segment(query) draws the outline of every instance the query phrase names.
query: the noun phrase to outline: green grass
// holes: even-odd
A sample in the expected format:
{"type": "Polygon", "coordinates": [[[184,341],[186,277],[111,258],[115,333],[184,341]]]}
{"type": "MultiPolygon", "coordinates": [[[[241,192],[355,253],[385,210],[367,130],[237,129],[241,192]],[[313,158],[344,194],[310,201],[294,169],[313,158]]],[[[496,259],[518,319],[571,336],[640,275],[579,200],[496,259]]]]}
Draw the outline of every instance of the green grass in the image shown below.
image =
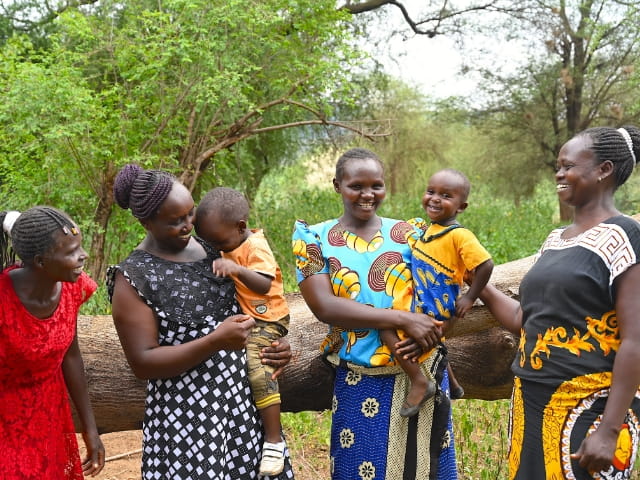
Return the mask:
{"type": "Polygon", "coordinates": [[[330,478],[329,459],[329,445],[331,416],[329,410],[321,412],[304,411],[297,413],[283,413],[281,418],[290,451],[293,469],[297,480],[313,480],[330,478]]]}
{"type": "Polygon", "coordinates": [[[509,400],[487,401],[468,399],[453,402],[454,433],[459,476],[460,480],[489,480],[506,479],[508,474],[507,456],[508,450],[508,434],[509,400]]]}

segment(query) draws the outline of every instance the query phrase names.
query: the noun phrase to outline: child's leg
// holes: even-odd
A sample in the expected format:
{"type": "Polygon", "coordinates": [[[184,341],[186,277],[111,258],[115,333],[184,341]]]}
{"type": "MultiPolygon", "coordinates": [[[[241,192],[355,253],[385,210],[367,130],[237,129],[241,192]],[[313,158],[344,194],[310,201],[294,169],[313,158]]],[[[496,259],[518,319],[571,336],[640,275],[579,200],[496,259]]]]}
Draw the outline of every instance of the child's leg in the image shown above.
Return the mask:
{"type": "Polygon", "coordinates": [[[259,354],[262,348],[270,345],[274,341],[281,337],[281,332],[276,325],[266,321],[256,320],[256,325],[253,329],[247,345],[247,360],[250,383],[256,406],[261,416],[265,435],[260,469],[260,476],[277,475],[284,469],[284,456],[285,444],[282,434],[280,415],[280,398],[278,382],[272,378],[274,368],[262,364],[259,354]]]}
{"type": "Polygon", "coordinates": [[[247,359],[249,380],[254,400],[262,419],[264,428],[266,442],[274,443],[281,442],[280,401],[279,386],[277,381],[271,378],[274,371],[272,367],[263,364],[259,354],[262,349],[281,337],[280,332],[274,324],[256,319],[256,324],[247,343],[247,359]]]}
{"type": "Polygon", "coordinates": [[[452,400],[463,398],[464,394],[464,390],[462,386],[458,382],[455,376],[452,368],[450,363],[447,364],[447,369],[449,380],[450,392],[450,396],[452,400]]]}
{"type": "Polygon", "coordinates": [[[425,401],[435,395],[436,391],[436,386],[422,372],[418,363],[404,358],[396,354],[395,344],[400,340],[396,332],[392,330],[381,330],[380,335],[383,342],[387,345],[394,355],[394,357],[400,366],[407,375],[410,381],[410,388],[400,413],[403,416],[412,416],[416,414],[425,401]]]}
{"type": "Polygon", "coordinates": [[[280,403],[276,403],[259,410],[263,422],[265,434],[265,442],[277,443],[282,440],[281,434],[280,407],[280,403]]]}

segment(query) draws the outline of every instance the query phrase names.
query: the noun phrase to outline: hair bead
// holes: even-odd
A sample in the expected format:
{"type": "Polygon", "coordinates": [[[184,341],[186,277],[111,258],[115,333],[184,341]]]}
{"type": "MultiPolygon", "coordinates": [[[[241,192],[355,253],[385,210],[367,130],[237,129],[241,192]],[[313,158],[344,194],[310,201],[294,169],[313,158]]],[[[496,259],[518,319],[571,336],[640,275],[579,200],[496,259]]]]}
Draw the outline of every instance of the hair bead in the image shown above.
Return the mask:
{"type": "Polygon", "coordinates": [[[4,219],[2,223],[4,232],[8,234],[10,234],[14,224],[20,215],[20,212],[16,211],[7,211],[4,219]]]}
{"type": "Polygon", "coordinates": [[[637,164],[637,160],[635,155],[633,151],[633,143],[630,135],[628,131],[624,128],[620,128],[616,130],[624,137],[622,138],[624,138],[630,153],[634,162],[634,165],[637,164]]]}

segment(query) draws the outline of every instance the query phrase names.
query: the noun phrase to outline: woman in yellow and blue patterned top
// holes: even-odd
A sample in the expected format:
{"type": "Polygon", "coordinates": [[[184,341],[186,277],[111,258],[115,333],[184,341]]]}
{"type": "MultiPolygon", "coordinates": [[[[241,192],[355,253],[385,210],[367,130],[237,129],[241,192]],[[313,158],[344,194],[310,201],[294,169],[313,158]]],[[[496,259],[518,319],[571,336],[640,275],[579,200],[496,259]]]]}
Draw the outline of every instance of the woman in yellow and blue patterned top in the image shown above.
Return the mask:
{"type": "Polygon", "coordinates": [[[381,162],[374,153],[364,149],[351,149],[337,161],[334,189],[342,198],[344,208],[342,216],[316,225],[309,225],[302,221],[296,222],[293,238],[293,249],[297,259],[297,275],[301,292],[313,313],[322,321],[330,325],[329,332],[321,347],[326,357],[336,368],[332,414],[331,453],[332,480],[415,479],[457,479],[452,432],[447,427],[450,414],[450,401],[443,395],[426,402],[415,417],[403,418],[399,413],[409,387],[407,375],[399,367],[380,338],[380,329],[402,329],[409,338],[399,344],[398,354],[420,359],[423,371],[440,383],[446,382],[446,362],[440,350],[441,323],[426,315],[410,312],[413,291],[410,264],[410,245],[421,233],[406,222],[379,217],[376,212],[385,197],[384,169],[381,162]]]}

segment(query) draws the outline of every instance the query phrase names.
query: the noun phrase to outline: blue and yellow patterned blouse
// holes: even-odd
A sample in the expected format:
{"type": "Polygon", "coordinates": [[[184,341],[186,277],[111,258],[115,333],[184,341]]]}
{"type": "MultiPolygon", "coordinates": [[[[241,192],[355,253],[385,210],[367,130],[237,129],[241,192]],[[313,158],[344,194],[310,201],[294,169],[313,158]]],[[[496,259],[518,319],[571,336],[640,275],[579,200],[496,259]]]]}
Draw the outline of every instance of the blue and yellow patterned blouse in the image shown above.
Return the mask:
{"type": "MultiPolygon", "coordinates": [[[[410,263],[412,243],[418,239],[421,231],[404,221],[382,218],[381,230],[368,242],[345,229],[336,218],[311,226],[300,220],[296,221],[292,240],[294,253],[296,257],[296,270],[298,283],[315,274],[329,274],[334,295],[347,298],[378,308],[392,308],[410,311],[413,291],[410,263]]],[[[320,347],[325,354],[337,353],[342,360],[367,367],[388,365],[391,359],[387,349],[383,348],[377,329],[346,330],[336,326],[331,326],[328,334],[320,347]]]]}

